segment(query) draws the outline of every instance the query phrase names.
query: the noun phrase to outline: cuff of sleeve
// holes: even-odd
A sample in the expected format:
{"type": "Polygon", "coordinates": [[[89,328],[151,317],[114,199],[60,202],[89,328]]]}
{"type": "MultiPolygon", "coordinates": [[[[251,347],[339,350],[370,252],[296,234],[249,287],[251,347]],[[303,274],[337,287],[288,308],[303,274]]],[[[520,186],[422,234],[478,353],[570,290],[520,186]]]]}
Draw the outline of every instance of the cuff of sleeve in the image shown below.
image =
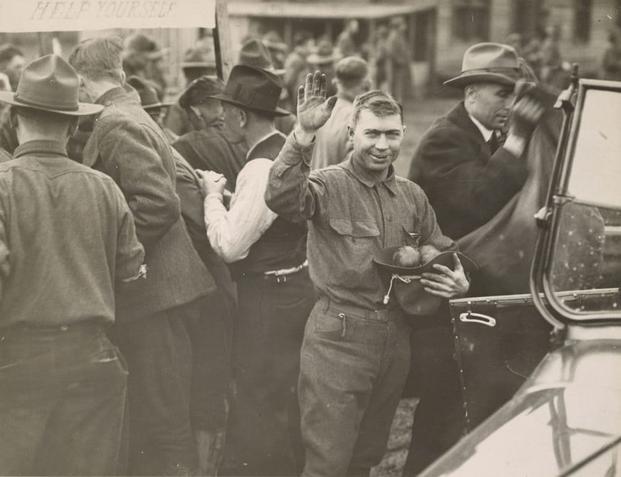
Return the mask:
{"type": "Polygon", "coordinates": [[[514,136],[509,136],[505,142],[503,148],[517,158],[519,158],[525,150],[526,142],[524,139],[514,136]]]}
{"type": "Polygon", "coordinates": [[[286,164],[291,166],[299,164],[300,160],[307,166],[310,167],[315,141],[315,137],[310,144],[306,145],[301,144],[298,142],[294,131],[287,139],[288,145],[298,154],[287,154],[283,155],[283,162],[286,164]]]}
{"type": "Polygon", "coordinates": [[[223,200],[223,194],[215,192],[214,193],[210,193],[205,196],[205,200],[209,199],[213,199],[218,200],[222,202],[223,200]]]}

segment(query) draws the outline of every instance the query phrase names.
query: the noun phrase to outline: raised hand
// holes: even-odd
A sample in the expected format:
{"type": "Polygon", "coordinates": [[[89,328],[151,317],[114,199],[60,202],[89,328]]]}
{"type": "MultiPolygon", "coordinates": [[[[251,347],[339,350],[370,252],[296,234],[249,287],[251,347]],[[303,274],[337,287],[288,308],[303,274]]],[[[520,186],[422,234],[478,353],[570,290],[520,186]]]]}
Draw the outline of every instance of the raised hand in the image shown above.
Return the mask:
{"type": "Polygon", "coordinates": [[[310,73],[306,76],[305,83],[298,88],[298,95],[297,114],[299,126],[304,133],[311,134],[324,125],[329,118],[336,102],[336,97],[331,97],[326,100],[327,90],[327,80],[325,75],[317,71],[313,74],[310,73]]]}

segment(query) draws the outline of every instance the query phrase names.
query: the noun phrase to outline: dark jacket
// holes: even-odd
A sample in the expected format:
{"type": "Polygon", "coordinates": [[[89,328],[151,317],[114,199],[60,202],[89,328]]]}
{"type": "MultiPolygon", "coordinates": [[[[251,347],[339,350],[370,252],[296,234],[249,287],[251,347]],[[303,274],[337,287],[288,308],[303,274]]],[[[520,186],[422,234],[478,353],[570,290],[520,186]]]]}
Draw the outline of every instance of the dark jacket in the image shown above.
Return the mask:
{"type": "Polygon", "coordinates": [[[203,130],[190,132],[180,137],[173,143],[173,147],[187,160],[194,169],[209,170],[223,174],[227,181],[227,188],[234,193],[237,176],[244,164],[248,148],[243,138],[234,136],[221,126],[214,126],[203,130]]]}
{"type": "Polygon", "coordinates": [[[119,321],[144,317],[165,310],[188,303],[214,289],[214,283],[192,245],[181,216],[179,200],[175,191],[175,164],[172,152],[161,130],[142,108],[137,93],[116,88],[104,94],[97,102],[105,106],[84,149],[84,164],[102,171],[112,177],[122,190],[133,214],[138,238],[145,248],[145,262],[148,268],[147,279],[136,282],[127,287],[117,298],[117,317],[119,321]]]}
{"type": "Polygon", "coordinates": [[[426,193],[435,212],[441,228],[446,235],[454,239],[458,239],[489,221],[521,188],[526,179],[527,171],[525,158],[517,158],[501,147],[492,155],[481,133],[469,117],[462,101],[445,116],[435,121],[422,138],[414,155],[408,178],[419,184],[426,193]]]}

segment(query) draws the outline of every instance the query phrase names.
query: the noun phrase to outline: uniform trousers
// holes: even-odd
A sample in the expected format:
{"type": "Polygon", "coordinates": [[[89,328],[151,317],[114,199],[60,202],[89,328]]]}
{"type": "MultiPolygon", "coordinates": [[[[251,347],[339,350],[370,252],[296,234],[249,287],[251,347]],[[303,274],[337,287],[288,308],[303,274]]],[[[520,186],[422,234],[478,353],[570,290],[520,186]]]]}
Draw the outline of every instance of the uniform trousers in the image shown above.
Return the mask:
{"type": "Polygon", "coordinates": [[[324,297],[315,304],[307,323],[302,347],[299,392],[302,433],[306,459],[303,476],[323,476],[368,475],[371,468],[379,463],[384,453],[392,422],[408,373],[410,360],[409,328],[400,309],[370,311],[354,306],[335,303],[324,297]]]}
{"type": "Polygon", "coordinates": [[[241,278],[238,282],[239,311],[234,334],[233,356],[236,389],[231,408],[225,455],[225,468],[221,474],[238,475],[295,475],[300,473],[302,455],[296,389],[297,378],[299,373],[299,357],[305,324],[315,299],[314,291],[306,269],[281,278],[258,275],[241,278]]]}
{"type": "Polygon", "coordinates": [[[190,420],[191,385],[192,381],[192,346],[188,331],[187,322],[201,319],[203,299],[198,299],[193,302],[138,319],[115,324],[112,336],[125,357],[129,368],[128,390],[129,412],[129,438],[128,473],[132,475],[189,475],[197,469],[197,451],[190,420]]]}
{"type": "Polygon", "coordinates": [[[52,328],[18,327],[0,331],[0,475],[113,475],[120,472],[121,447],[126,399],[127,369],[118,350],[108,339],[102,326],[91,322],[52,328]]]}

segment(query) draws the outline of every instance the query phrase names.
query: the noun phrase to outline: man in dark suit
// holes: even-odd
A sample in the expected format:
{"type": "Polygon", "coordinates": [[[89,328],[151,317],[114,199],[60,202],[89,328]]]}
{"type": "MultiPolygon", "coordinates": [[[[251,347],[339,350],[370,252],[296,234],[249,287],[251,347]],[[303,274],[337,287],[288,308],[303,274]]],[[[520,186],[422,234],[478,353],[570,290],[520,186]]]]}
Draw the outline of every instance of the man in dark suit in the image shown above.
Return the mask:
{"type": "MultiPolygon", "coordinates": [[[[469,48],[464,55],[461,73],[444,84],[464,90],[464,98],[448,114],[436,120],[422,138],[412,160],[409,177],[423,188],[435,212],[442,231],[452,239],[457,240],[486,223],[520,190],[526,179],[527,168],[523,153],[533,129],[543,113],[543,106],[529,94],[516,101],[515,84],[523,77],[520,58],[511,46],[493,43],[480,43],[469,48]],[[508,129],[506,140],[502,137],[508,129]]],[[[418,473],[451,446],[462,434],[462,417],[459,376],[454,358],[448,308],[444,307],[438,314],[417,321],[412,336],[412,376],[420,385],[421,401],[416,411],[411,448],[406,467],[406,476],[418,473]]]]}
{"type": "Polygon", "coordinates": [[[138,238],[144,246],[149,273],[148,279],[128,286],[116,299],[117,321],[115,328],[115,340],[127,360],[130,373],[128,384],[130,413],[129,473],[147,475],[185,475],[196,471],[197,457],[189,418],[192,352],[190,339],[185,323],[200,316],[200,299],[215,288],[213,280],[198,256],[185,229],[175,188],[175,164],[172,151],[159,127],[142,108],[138,93],[124,88],[125,78],[121,63],[122,46],[120,40],[112,38],[96,38],[82,41],[70,55],[69,61],[79,74],[83,93],[93,101],[104,106],[84,150],[84,164],[98,169],[112,177],[124,193],[134,219],[138,238]]]}

